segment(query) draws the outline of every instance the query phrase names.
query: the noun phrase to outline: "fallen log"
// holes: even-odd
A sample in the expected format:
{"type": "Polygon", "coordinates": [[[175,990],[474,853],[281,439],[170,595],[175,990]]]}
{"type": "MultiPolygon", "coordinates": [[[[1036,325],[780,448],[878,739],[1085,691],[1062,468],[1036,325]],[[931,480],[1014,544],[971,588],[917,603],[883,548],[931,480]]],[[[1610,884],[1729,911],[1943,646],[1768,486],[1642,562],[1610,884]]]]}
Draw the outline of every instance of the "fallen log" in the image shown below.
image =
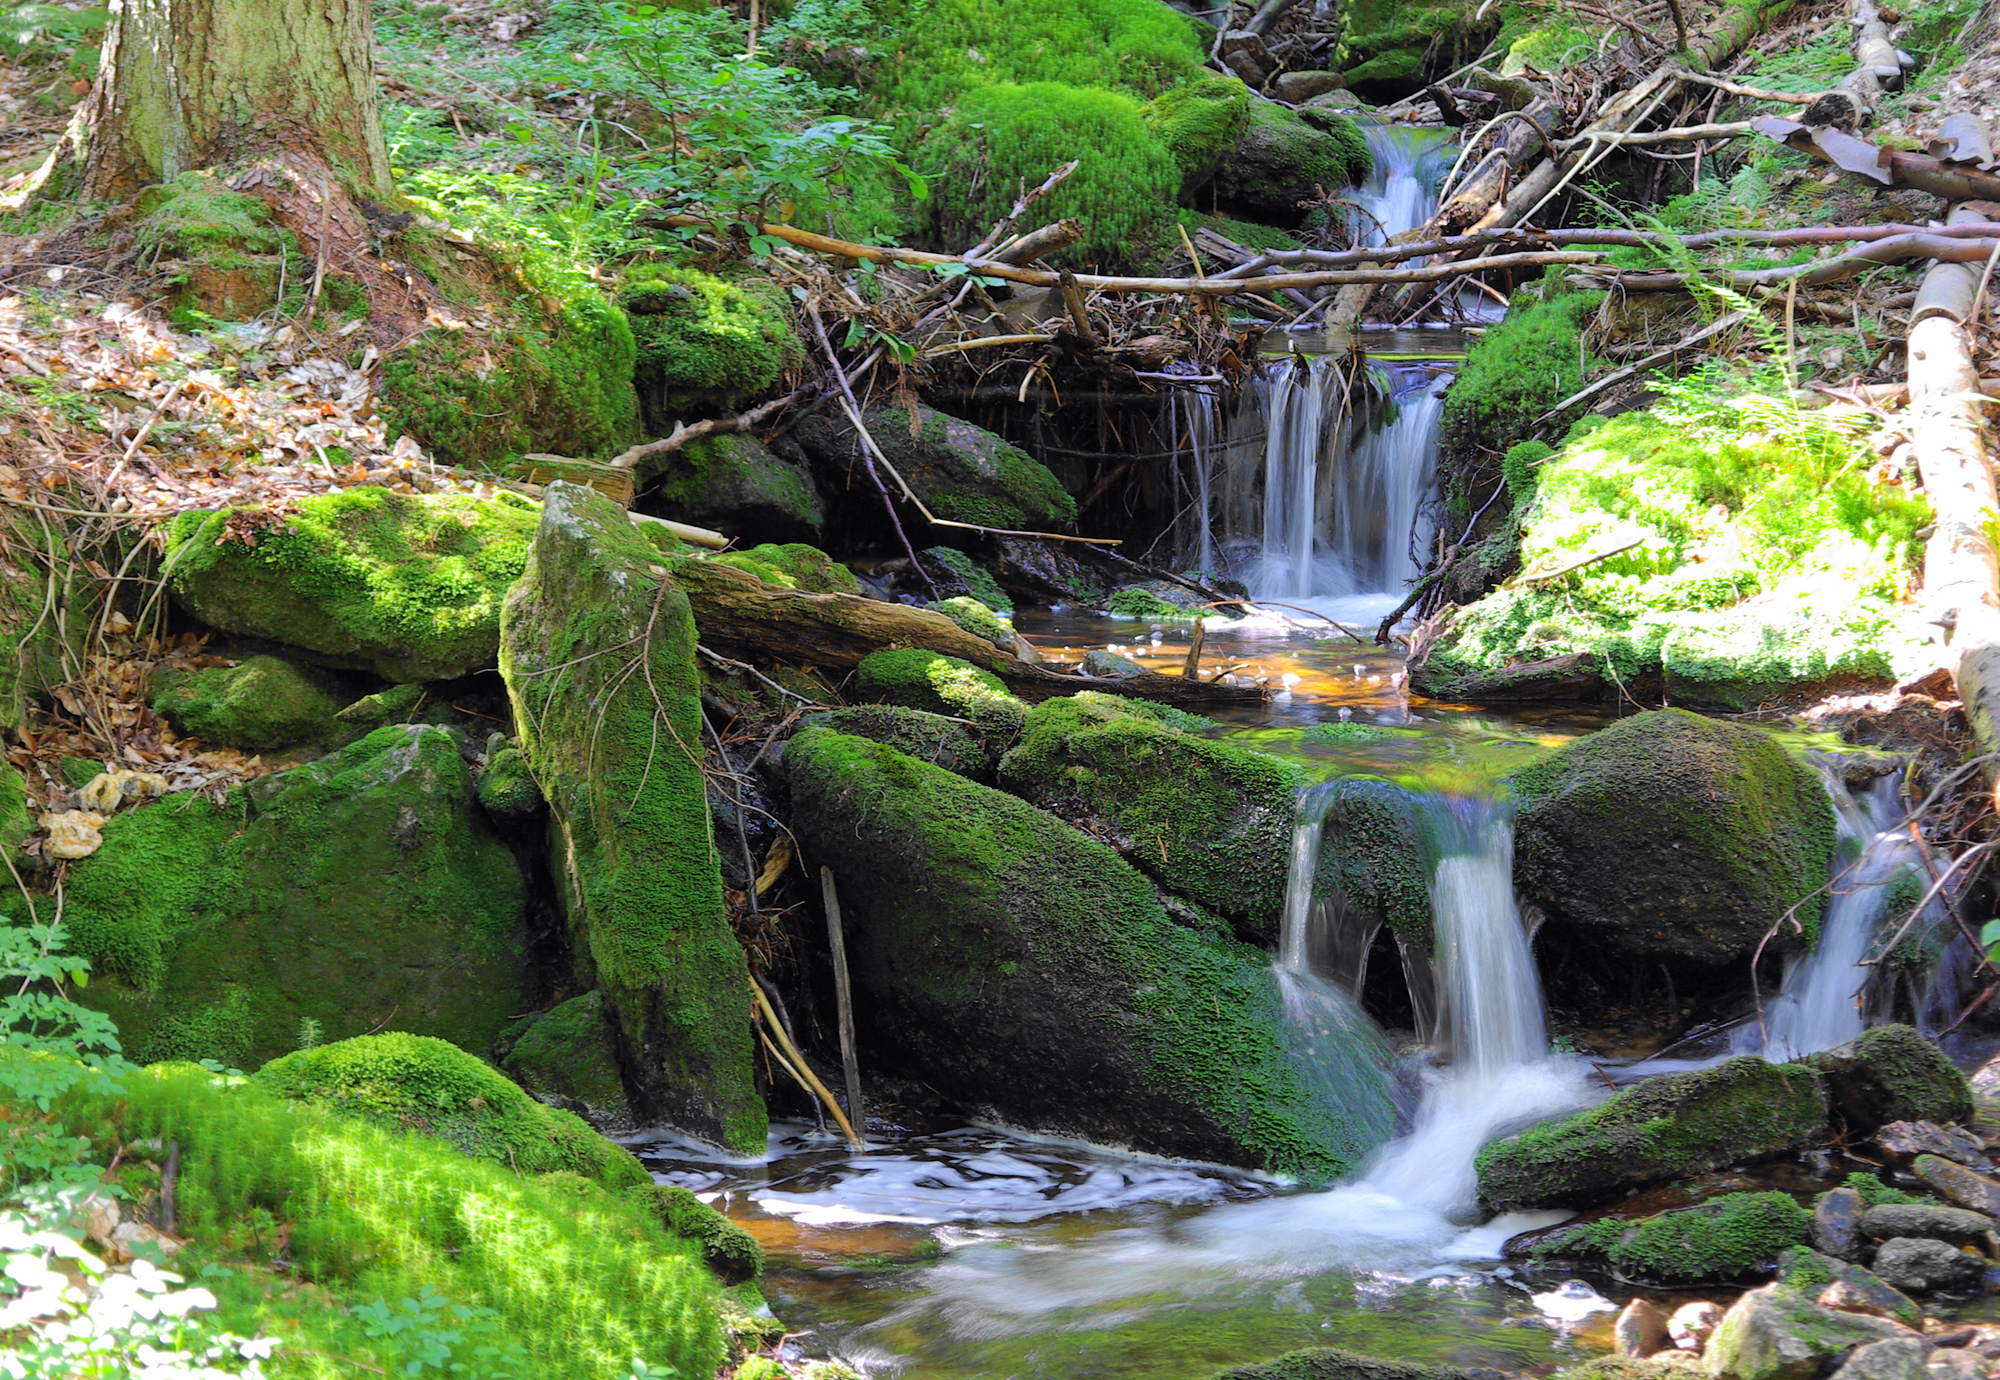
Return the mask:
{"type": "MultiPolygon", "coordinates": [[[[1916,259],[1930,259],[1955,263],[1983,263],[1990,257],[1995,241],[1966,239],[1919,232],[1883,239],[1853,253],[1809,264],[1761,270],[1706,270],[1692,277],[1709,282],[1720,282],[1741,290],[1796,284],[1801,288],[1817,287],[1853,276],[1869,268],[1916,259]]],[[[1569,276],[1576,286],[1616,287],[1629,292],[1674,291],[1687,289],[1692,275],[1677,273],[1631,273],[1601,272],[1569,276]]]]}

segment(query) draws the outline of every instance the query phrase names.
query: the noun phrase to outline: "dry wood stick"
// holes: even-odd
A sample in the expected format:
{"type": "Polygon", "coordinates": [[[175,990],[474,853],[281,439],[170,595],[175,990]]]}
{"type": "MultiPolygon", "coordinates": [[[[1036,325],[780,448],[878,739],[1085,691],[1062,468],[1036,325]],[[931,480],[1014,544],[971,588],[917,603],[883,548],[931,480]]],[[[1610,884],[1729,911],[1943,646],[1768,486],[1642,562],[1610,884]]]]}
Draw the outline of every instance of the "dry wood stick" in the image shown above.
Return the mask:
{"type": "Polygon", "coordinates": [[[1730,313],[1704,329],[1669,346],[1658,350],[1593,382],[1560,402],[1536,419],[1537,426],[1564,412],[1569,408],[1647,369],[1666,362],[1675,356],[1712,338],[1745,320],[1743,313],[1730,313]]]}
{"type": "Polygon", "coordinates": [[[1190,647],[1183,666],[1183,678],[1189,680],[1198,679],[1199,664],[1204,641],[1204,620],[1198,617],[1194,621],[1190,647]]]}
{"type": "Polygon", "coordinates": [[[861,1088],[854,1034],[852,989],[846,957],[842,921],[834,877],[829,867],[822,865],[820,869],[823,902],[826,913],[835,984],[840,1047],[852,1121],[857,1125],[866,1125],[862,1110],[861,1088]]]}
{"type": "Polygon", "coordinates": [[[1033,203],[1056,188],[1080,167],[1080,160],[1072,160],[1055,169],[1043,183],[1022,195],[1005,215],[979,244],[965,252],[961,259],[967,262],[975,260],[991,250],[1012,228],[1033,203]]]}

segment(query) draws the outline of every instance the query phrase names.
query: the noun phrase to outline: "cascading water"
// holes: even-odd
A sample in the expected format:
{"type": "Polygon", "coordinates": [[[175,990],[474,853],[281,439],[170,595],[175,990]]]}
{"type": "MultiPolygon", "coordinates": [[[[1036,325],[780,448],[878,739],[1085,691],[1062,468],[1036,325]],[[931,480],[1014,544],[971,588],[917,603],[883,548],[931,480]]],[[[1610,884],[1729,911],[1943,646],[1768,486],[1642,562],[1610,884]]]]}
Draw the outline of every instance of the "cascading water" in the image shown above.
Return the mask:
{"type": "Polygon", "coordinates": [[[1357,122],[1373,159],[1370,177],[1352,196],[1363,210],[1356,228],[1363,244],[1375,245],[1424,223],[1437,208],[1436,192],[1455,155],[1454,131],[1434,127],[1357,122]]]}
{"type": "MultiPolygon", "coordinates": [[[[1891,936],[1881,933],[1886,920],[1901,921],[1909,907],[1906,879],[1926,892],[1933,863],[1926,849],[1904,828],[1907,812],[1898,798],[1896,775],[1880,776],[1859,796],[1846,783],[1836,758],[1814,754],[1813,759],[1835,806],[1837,829],[1835,873],[1814,948],[1788,963],[1778,996],[1764,1007],[1761,1023],[1752,1021],[1739,1029],[1731,1045],[1734,1053],[1756,1053],[1776,1063],[1839,1045],[1861,1033],[1886,990],[1875,966],[1863,966],[1891,936]]],[[[1934,898],[1908,929],[1919,936],[1945,919],[1942,903],[1934,898]]]]}

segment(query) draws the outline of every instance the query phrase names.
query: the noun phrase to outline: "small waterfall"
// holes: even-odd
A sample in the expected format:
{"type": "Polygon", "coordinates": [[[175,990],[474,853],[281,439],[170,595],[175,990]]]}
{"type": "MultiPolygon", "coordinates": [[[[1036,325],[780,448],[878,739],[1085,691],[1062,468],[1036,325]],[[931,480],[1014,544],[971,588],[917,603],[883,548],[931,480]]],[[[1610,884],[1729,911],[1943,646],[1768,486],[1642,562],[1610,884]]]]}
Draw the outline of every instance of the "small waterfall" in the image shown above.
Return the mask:
{"type": "MultiPolygon", "coordinates": [[[[1896,937],[1882,933],[1885,922],[1900,923],[1907,912],[1912,884],[1927,889],[1933,863],[1926,849],[1910,836],[1894,773],[1877,779],[1859,796],[1843,780],[1837,759],[1814,753],[1813,760],[1835,805],[1837,828],[1835,878],[1822,916],[1816,947],[1788,962],[1778,995],[1765,1005],[1762,1023],[1751,1022],[1739,1029],[1732,1042],[1732,1052],[1759,1054],[1776,1063],[1837,1046],[1863,1032],[1890,993],[1878,967],[1862,965],[1896,937]]],[[[1946,918],[1941,900],[1935,898],[1910,928],[1919,935],[1946,918]]]]}
{"type": "Polygon", "coordinates": [[[1252,591],[1262,597],[1295,598],[1315,593],[1315,558],[1320,547],[1318,490],[1322,458],[1331,439],[1328,415],[1340,416],[1340,398],[1327,396],[1344,383],[1331,357],[1298,357],[1282,365],[1273,383],[1265,453],[1262,552],[1252,591]]]}
{"type": "Polygon", "coordinates": [[[1455,131],[1435,127],[1357,122],[1372,154],[1373,166],[1366,184],[1355,191],[1354,198],[1366,212],[1356,217],[1359,242],[1374,246],[1426,222],[1437,208],[1437,190],[1455,155],[1455,131]]]}
{"type": "Polygon", "coordinates": [[[1442,802],[1442,834],[1451,850],[1437,862],[1432,888],[1439,972],[1453,1068],[1478,1080],[1541,1061],[1548,1053],[1542,994],[1526,931],[1516,905],[1512,880],[1513,824],[1511,801],[1471,798],[1442,802]]]}

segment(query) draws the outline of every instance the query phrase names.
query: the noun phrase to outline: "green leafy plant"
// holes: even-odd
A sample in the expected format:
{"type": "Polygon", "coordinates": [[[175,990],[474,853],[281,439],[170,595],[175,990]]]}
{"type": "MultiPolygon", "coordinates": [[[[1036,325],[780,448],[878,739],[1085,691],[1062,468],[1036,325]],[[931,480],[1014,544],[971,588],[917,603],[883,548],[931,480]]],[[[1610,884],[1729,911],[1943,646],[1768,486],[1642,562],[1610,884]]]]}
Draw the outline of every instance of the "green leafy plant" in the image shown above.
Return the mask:
{"type": "Polygon", "coordinates": [[[84,1081],[100,1075],[118,1076],[127,1069],[114,1025],[108,1016],[75,1002],[68,989],[87,984],[90,963],[66,951],[66,936],[58,920],[46,924],[0,925],[0,1068],[0,1199],[91,1183],[96,1170],[81,1163],[89,1143],[69,1134],[52,1114],[59,1100],[84,1081]]]}
{"type": "Polygon", "coordinates": [[[394,1306],[379,1298],[351,1310],[380,1357],[395,1375],[419,1376],[433,1373],[466,1377],[470,1380],[510,1380],[529,1373],[527,1356],[520,1346],[506,1339],[495,1309],[453,1303],[427,1286],[414,1298],[406,1297],[394,1306]]]}

